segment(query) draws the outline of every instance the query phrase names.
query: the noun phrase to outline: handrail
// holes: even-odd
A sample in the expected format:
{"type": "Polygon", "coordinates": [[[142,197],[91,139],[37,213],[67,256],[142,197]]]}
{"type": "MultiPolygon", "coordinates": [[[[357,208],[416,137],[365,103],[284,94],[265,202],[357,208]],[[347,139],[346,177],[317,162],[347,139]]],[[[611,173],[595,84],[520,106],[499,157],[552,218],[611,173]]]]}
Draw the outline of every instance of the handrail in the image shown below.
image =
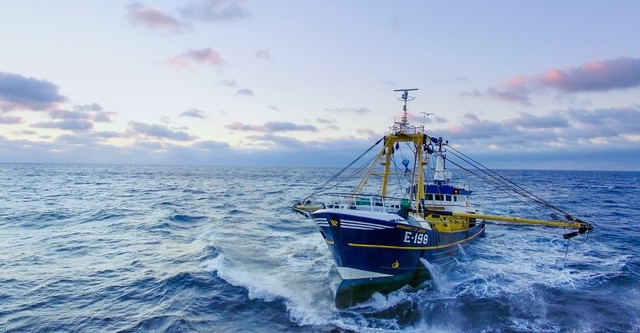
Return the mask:
{"type": "Polygon", "coordinates": [[[324,193],[322,197],[327,197],[336,198],[333,200],[327,199],[323,200],[325,206],[329,207],[336,204],[342,208],[362,209],[364,207],[368,206],[370,211],[395,212],[400,208],[403,200],[409,200],[405,198],[384,196],[376,194],[362,194],[346,193],[334,192],[332,193],[324,193]]]}

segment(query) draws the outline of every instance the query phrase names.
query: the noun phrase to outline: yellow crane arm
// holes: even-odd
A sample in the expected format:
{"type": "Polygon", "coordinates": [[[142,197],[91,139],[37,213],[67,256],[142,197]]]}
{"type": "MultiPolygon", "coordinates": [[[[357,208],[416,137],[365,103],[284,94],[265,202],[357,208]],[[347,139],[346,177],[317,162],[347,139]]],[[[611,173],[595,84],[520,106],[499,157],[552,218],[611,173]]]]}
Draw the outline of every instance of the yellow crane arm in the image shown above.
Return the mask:
{"type": "Polygon", "coordinates": [[[584,233],[593,230],[593,224],[577,219],[570,221],[552,221],[526,218],[502,216],[457,212],[427,211],[427,214],[431,214],[448,215],[466,218],[471,218],[512,223],[519,224],[540,225],[544,226],[559,227],[577,229],[578,231],[565,234],[563,238],[568,239],[584,233]]]}

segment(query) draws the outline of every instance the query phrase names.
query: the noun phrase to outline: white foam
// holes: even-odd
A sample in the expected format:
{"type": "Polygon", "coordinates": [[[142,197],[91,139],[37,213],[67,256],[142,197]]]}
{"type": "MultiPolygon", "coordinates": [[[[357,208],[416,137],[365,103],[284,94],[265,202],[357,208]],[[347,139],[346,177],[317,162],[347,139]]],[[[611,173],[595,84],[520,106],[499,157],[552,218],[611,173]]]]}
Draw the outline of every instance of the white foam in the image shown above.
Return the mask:
{"type": "MultiPolygon", "coordinates": [[[[412,292],[402,289],[386,295],[376,294],[368,301],[351,309],[340,311],[335,308],[334,295],[340,280],[330,253],[320,234],[316,231],[300,234],[289,231],[255,230],[255,228],[266,228],[268,224],[256,223],[252,229],[246,226],[233,230],[216,230],[205,235],[205,243],[215,246],[221,254],[200,264],[201,269],[213,272],[229,283],[246,289],[250,298],[269,302],[281,300],[286,306],[290,320],[301,325],[325,326],[361,332],[395,331],[400,328],[404,331],[453,331],[456,327],[433,327],[455,323],[416,323],[414,327],[399,324],[396,318],[381,318],[375,314],[408,302],[424,303],[420,298],[427,300],[447,299],[467,295],[482,298],[507,298],[515,302],[522,302],[526,299],[535,304],[545,305],[535,286],[578,288],[611,276],[611,272],[621,271],[631,258],[619,255],[603,256],[608,250],[604,244],[592,243],[583,244],[571,243],[567,252],[566,243],[556,229],[523,229],[498,226],[465,250],[450,269],[424,263],[434,279],[429,281],[436,287],[412,292]],[[581,269],[583,263],[590,263],[599,269],[581,269]],[[591,249],[598,251],[598,256],[589,253],[591,249]],[[261,233],[269,236],[251,237],[261,233]],[[228,237],[232,233],[237,237],[228,237]]],[[[524,329],[546,328],[546,323],[519,322],[515,318],[512,327],[524,329]]],[[[535,308],[537,317],[544,318],[547,310],[543,305],[535,308]]],[[[517,305],[523,309],[527,305],[517,305]]]]}
{"type": "MultiPolygon", "coordinates": [[[[334,266],[333,259],[321,236],[317,233],[283,238],[281,234],[273,233],[270,238],[282,240],[251,251],[242,250],[220,241],[222,235],[210,233],[206,236],[221,253],[217,257],[203,261],[199,266],[204,270],[214,272],[228,283],[245,288],[250,298],[263,300],[267,302],[282,300],[286,306],[290,320],[302,326],[309,325],[324,327],[337,327],[344,330],[360,332],[395,332],[401,327],[395,318],[366,318],[365,314],[391,308],[407,299],[407,292],[401,289],[386,296],[377,293],[362,307],[349,310],[348,315],[343,311],[337,310],[334,303],[335,292],[341,280],[334,266]]],[[[413,329],[402,327],[407,332],[413,329]]],[[[425,329],[415,329],[416,333],[425,329]]]]}
{"type": "Polygon", "coordinates": [[[457,262],[469,273],[456,289],[458,294],[469,294],[479,297],[496,297],[530,293],[536,284],[552,288],[558,287],[576,289],[611,277],[613,272],[620,272],[630,257],[613,252],[605,246],[594,242],[584,244],[576,243],[567,243],[556,229],[528,229],[520,232],[508,230],[504,235],[493,235],[489,232],[488,236],[475,243],[473,250],[475,258],[469,261],[457,262]],[[602,256],[608,252],[612,252],[610,256],[602,256]]]}
{"type": "Polygon", "coordinates": [[[210,240],[221,253],[215,258],[202,262],[199,266],[207,271],[216,272],[218,276],[233,285],[246,288],[251,299],[260,299],[268,302],[282,299],[287,307],[291,320],[303,325],[331,325],[340,319],[334,304],[334,292],[340,280],[334,267],[333,260],[320,234],[315,233],[296,237],[289,237],[273,232],[268,239],[279,239],[260,246],[253,244],[229,244],[222,241],[220,234],[208,234],[210,240]]]}

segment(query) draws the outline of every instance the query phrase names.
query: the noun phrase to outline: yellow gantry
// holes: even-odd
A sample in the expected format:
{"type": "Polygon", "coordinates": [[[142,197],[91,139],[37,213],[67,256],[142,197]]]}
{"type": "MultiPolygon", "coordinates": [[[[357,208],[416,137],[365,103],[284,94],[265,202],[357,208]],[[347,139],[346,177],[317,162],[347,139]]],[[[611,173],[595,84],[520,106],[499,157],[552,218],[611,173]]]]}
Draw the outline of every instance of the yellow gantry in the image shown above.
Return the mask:
{"type": "Polygon", "coordinates": [[[460,217],[481,219],[493,221],[507,222],[519,224],[527,224],[548,226],[557,227],[564,227],[568,228],[579,229],[585,227],[585,222],[579,221],[551,221],[535,219],[491,215],[482,214],[466,213],[458,212],[454,212],[450,215],[460,217]]]}
{"type": "Polygon", "coordinates": [[[415,146],[415,154],[414,158],[415,162],[413,173],[413,177],[418,177],[417,181],[412,181],[412,185],[417,185],[416,201],[415,199],[416,206],[415,209],[418,210],[417,204],[425,197],[424,192],[424,174],[423,170],[424,166],[423,159],[423,147],[425,135],[419,131],[414,134],[407,134],[403,133],[393,134],[386,137],[385,144],[382,151],[386,151],[382,185],[381,190],[381,196],[385,196],[387,190],[388,178],[391,173],[390,170],[390,163],[395,147],[396,143],[407,142],[413,142],[415,146]]]}
{"type": "Polygon", "coordinates": [[[407,134],[403,132],[393,133],[385,137],[385,143],[366,173],[352,193],[356,194],[361,193],[369,178],[372,175],[375,168],[384,156],[384,169],[382,175],[382,184],[380,192],[381,196],[386,197],[389,178],[393,173],[391,171],[391,159],[397,143],[413,142],[415,146],[415,153],[414,157],[415,163],[413,173],[412,171],[413,179],[412,184],[417,185],[416,191],[415,210],[418,211],[418,206],[420,201],[425,198],[424,187],[424,167],[426,164],[423,160],[423,147],[425,136],[421,131],[413,129],[415,133],[411,134],[407,134]]]}

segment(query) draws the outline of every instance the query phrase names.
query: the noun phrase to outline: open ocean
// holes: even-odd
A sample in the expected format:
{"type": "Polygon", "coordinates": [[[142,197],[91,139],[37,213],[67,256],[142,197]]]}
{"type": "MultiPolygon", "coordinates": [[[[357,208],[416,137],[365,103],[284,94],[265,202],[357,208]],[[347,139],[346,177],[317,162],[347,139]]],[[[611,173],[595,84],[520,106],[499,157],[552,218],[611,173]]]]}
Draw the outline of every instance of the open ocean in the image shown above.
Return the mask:
{"type": "MultiPolygon", "coordinates": [[[[289,207],[338,170],[319,168],[293,168],[0,164],[0,332],[397,332],[640,332],[640,172],[536,171],[505,170],[499,172],[525,188],[595,225],[595,232],[566,241],[562,239],[563,229],[522,226],[487,225],[486,235],[465,247],[450,265],[432,268],[433,279],[416,289],[406,288],[384,296],[378,294],[362,305],[342,311],[335,309],[333,296],[340,280],[325,242],[312,222],[295,215],[289,207]]],[[[485,212],[541,217],[537,211],[454,169],[454,177],[468,180],[474,191],[474,200],[485,212]]]]}

